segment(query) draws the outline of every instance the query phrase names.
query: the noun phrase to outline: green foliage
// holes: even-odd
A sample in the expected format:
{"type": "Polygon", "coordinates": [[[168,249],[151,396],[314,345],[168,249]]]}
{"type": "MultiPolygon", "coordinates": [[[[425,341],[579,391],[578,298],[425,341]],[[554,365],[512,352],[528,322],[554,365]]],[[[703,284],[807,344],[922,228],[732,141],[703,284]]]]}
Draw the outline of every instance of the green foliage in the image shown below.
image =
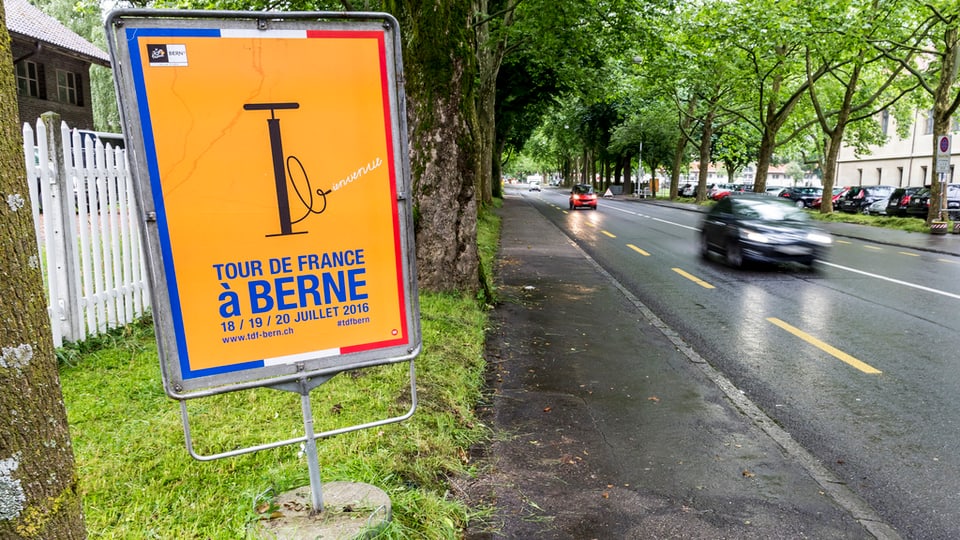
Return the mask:
{"type": "Polygon", "coordinates": [[[850,223],[885,228],[900,230],[908,232],[929,233],[929,227],[924,220],[910,217],[877,216],[860,214],[850,214],[842,212],[833,212],[829,214],[822,214],[818,212],[811,212],[810,215],[816,219],[823,221],[832,222],[850,223]]]}
{"type": "MultiPolygon", "coordinates": [[[[306,463],[299,447],[291,446],[208,462],[195,461],[185,450],[178,405],[162,392],[156,345],[147,322],[92,344],[74,346],[79,355],[60,372],[77,461],[88,529],[93,538],[180,538],[241,539],[250,525],[262,517],[263,504],[277,494],[309,483],[306,463]]],[[[394,518],[386,537],[456,537],[466,521],[470,510],[445,497],[447,476],[467,473],[466,449],[486,436],[486,430],[472,414],[483,385],[483,334],[486,316],[472,298],[455,295],[422,295],[420,299],[424,347],[416,361],[419,407],[411,420],[317,441],[323,481],[344,480],[369,483],[387,491],[392,501],[394,518]]],[[[208,454],[299,436],[303,429],[298,394],[259,388],[188,401],[196,451],[208,454]]],[[[410,405],[408,365],[404,363],[342,373],[312,392],[315,428],[318,432],[403,414],[410,405]]]]}

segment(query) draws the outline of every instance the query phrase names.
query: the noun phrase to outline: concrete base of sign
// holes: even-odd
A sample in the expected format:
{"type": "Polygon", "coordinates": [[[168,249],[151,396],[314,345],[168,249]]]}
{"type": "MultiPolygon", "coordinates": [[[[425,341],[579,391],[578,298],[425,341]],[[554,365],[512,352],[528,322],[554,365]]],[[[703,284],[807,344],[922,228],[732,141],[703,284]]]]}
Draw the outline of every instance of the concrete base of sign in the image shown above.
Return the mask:
{"type": "Polygon", "coordinates": [[[275,503],[278,508],[271,518],[267,516],[252,526],[250,538],[261,540],[288,540],[321,539],[353,540],[374,537],[384,529],[391,519],[391,501],[384,491],[368,484],[347,482],[331,482],[322,485],[323,511],[311,517],[311,486],[304,486],[277,496],[275,503]]]}

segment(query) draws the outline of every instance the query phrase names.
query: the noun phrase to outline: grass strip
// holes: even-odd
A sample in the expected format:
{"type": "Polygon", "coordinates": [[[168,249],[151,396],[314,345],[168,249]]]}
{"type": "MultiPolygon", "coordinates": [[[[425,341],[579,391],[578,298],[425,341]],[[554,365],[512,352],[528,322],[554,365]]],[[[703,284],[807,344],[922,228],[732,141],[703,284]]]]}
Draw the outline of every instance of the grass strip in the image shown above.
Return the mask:
{"type": "MultiPolygon", "coordinates": [[[[210,462],[195,461],[186,451],[178,404],[164,395],[152,322],[146,319],[97,339],[59,349],[62,386],[77,463],[89,538],[116,539],[244,539],[251,524],[270,515],[270,501],[278,494],[309,483],[306,459],[298,444],[210,462]]],[[[471,474],[468,449],[490,435],[473,412],[483,392],[485,308],[473,295],[420,293],[423,351],[416,361],[419,408],[408,421],[317,440],[322,481],[364,482],[382,488],[391,498],[394,518],[381,538],[460,538],[472,511],[448,492],[448,477],[471,474]]],[[[298,393],[257,388],[187,401],[196,452],[209,454],[300,436],[304,430],[298,393]]],[[[319,432],[404,414],[411,404],[407,362],[341,373],[311,392],[315,430],[319,432]]],[[[484,267],[491,270],[499,234],[499,218],[486,212],[480,217],[479,247],[484,267]]]]}

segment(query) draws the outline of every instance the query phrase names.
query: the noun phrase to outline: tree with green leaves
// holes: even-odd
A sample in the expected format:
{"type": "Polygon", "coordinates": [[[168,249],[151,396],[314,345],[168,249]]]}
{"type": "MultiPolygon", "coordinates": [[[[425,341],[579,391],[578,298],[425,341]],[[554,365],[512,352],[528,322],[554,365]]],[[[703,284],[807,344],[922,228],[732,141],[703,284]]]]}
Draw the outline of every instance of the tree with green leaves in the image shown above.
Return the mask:
{"type": "Polygon", "coordinates": [[[727,45],[735,51],[740,75],[736,80],[743,83],[742,91],[736,92],[741,105],[730,110],[754,127],[759,136],[754,191],[761,193],[765,191],[768,174],[776,149],[802,134],[808,127],[802,122],[792,122],[790,132],[782,135],[780,130],[787,125],[796,107],[807,94],[809,85],[824,75],[822,67],[809,73],[805,70],[804,55],[809,28],[805,24],[803,15],[809,4],[799,0],[772,2],[760,0],[747,3],[739,3],[728,9],[729,4],[724,2],[720,12],[725,16],[720,26],[725,28],[727,45]]]}
{"type": "Polygon", "coordinates": [[[0,537],[8,539],[83,539],[86,534],[65,407],[61,396],[58,369],[50,325],[24,165],[10,40],[4,10],[0,4],[0,200],[0,308],[0,407],[4,412],[0,417],[0,524],[0,537]]]}
{"type": "Polygon", "coordinates": [[[712,156],[714,161],[722,163],[727,172],[729,182],[734,183],[737,174],[743,171],[745,167],[756,160],[756,151],[757,147],[755,133],[740,122],[731,122],[718,129],[713,146],[712,156]]]}
{"type": "MultiPolygon", "coordinates": [[[[821,167],[823,172],[822,181],[824,193],[832,193],[835,183],[838,156],[848,128],[871,121],[876,114],[886,109],[916,87],[902,76],[902,68],[887,61],[870,46],[869,42],[897,30],[883,21],[894,20],[903,15],[896,10],[903,8],[896,3],[882,4],[874,0],[858,4],[825,2],[810,7],[809,14],[811,27],[824,30],[813,31],[806,45],[805,60],[810,101],[822,134],[821,167]],[[827,75],[814,81],[812,74],[822,68],[827,75]]],[[[822,198],[820,213],[830,213],[833,209],[832,196],[822,198]]],[[[859,139],[863,140],[866,130],[861,130],[859,139]]]]}
{"type": "MultiPolygon", "coordinates": [[[[909,1],[905,14],[913,14],[915,18],[903,20],[908,24],[908,35],[901,41],[894,38],[878,39],[873,42],[874,46],[888,58],[895,61],[914,76],[932,104],[933,134],[944,135],[950,132],[952,117],[960,106],[960,81],[957,76],[960,69],[960,4],[952,0],[909,1]]],[[[933,140],[931,164],[929,171],[934,171],[930,179],[931,193],[930,206],[927,223],[939,219],[942,202],[941,181],[936,171],[936,136],[933,140]]]]}
{"type": "MultiPolygon", "coordinates": [[[[483,164],[489,160],[494,168],[481,170],[482,199],[489,202],[490,194],[486,193],[487,175],[497,178],[503,150],[508,144],[520,149],[540,120],[530,117],[545,114],[549,105],[570,91],[590,107],[613,102],[607,91],[616,74],[609,71],[607,61],[618,54],[639,30],[644,36],[648,30],[642,22],[663,2],[651,0],[641,3],[628,0],[499,0],[480,3],[487,10],[479,12],[478,47],[482,101],[477,107],[484,139],[494,133],[496,139],[491,143],[483,142],[483,164]],[[489,92],[490,81],[495,81],[495,96],[489,92]],[[488,156],[487,149],[494,152],[488,156]]],[[[599,159],[602,151],[591,138],[591,155],[597,157],[598,168],[611,169],[609,155],[599,159]]]]}

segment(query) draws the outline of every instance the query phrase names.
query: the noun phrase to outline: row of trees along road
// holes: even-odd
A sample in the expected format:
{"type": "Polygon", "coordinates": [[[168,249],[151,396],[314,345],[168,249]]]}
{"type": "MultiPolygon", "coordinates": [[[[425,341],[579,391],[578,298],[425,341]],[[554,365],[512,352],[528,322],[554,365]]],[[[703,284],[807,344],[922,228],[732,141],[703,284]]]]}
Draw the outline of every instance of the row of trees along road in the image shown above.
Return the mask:
{"type": "MultiPolygon", "coordinates": [[[[801,0],[729,2],[720,0],[681,3],[648,16],[642,39],[631,39],[625,54],[609,56],[604,70],[595,78],[602,93],[566,93],[525,148],[563,172],[578,170],[587,179],[598,173],[606,185],[623,177],[629,190],[630,162],[642,153],[645,171],[663,168],[671,172],[671,197],[675,197],[680,175],[691,161],[721,163],[732,179],[747,163],[757,163],[755,190],[763,191],[770,165],[794,160],[822,173],[824,189],[829,192],[837,182],[836,162],[842,143],[864,152],[868,145],[883,142],[886,119],[895,118],[902,134],[913,125],[915,111],[931,111],[933,134],[948,134],[960,100],[958,81],[958,3],[950,0],[828,0],[812,4],[801,0]]],[[[939,205],[939,178],[935,174],[926,180],[935,188],[929,219],[934,219],[939,205]]],[[[705,199],[707,167],[700,167],[697,200],[705,199]]],[[[828,198],[820,211],[832,212],[832,202],[828,198]]],[[[936,171],[933,156],[927,170],[936,171]]]]}
{"type": "MultiPolygon", "coordinates": [[[[642,152],[645,170],[671,170],[673,197],[682,168],[692,160],[722,162],[731,173],[750,161],[758,163],[758,191],[775,156],[799,157],[822,168],[825,188],[832,188],[835,157],[841,141],[860,147],[880,139],[876,113],[886,110],[903,120],[918,107],[933,109],[935,133],[946,133],[958,104],[957,69],[958,4],[953,0],[825,0],[814,5],[800,0],[771,0],[674,2],[667,0],[399,0],[286,1],[191,0],[175,2],[179,8],[301,11],[334,10],[387,11],[401,22],[408,103],[418,274],[423,290],[481,292],[485,288],[476,246],[477,213],[499,193],[502,164],[527,144],[540,148],[569,179],[575,170],[589,178],[598,172],[606,182],[631,176],[632,159],[642,152]]],[[[8,35],[2,24],[0,183],[4,204],[0,205],[1,316],[0,403],[18,415],[4,418],[0,464],[0,536],[67,538],[84,536],[65,423],[45,311],[39,271],[31,255],[36,243],[23,202],[27,191],[21,159],[8,35]],[[43,433],[29,426],[53,426],[43,433]]],[[[36,0],[68,25],[100,16],[95,1],[36,0]]],[[[100,128],[111,122],[112,96],[93,94],[100,128]]],[[[98,23],[73,28],[95,43],[104,44],[98,23]]],[[[129,7],[172,7],[174,2],[133,2],[129,7]]],[[[703,199],[706,168],[702,166],[698,197],[703,199]]]]}

